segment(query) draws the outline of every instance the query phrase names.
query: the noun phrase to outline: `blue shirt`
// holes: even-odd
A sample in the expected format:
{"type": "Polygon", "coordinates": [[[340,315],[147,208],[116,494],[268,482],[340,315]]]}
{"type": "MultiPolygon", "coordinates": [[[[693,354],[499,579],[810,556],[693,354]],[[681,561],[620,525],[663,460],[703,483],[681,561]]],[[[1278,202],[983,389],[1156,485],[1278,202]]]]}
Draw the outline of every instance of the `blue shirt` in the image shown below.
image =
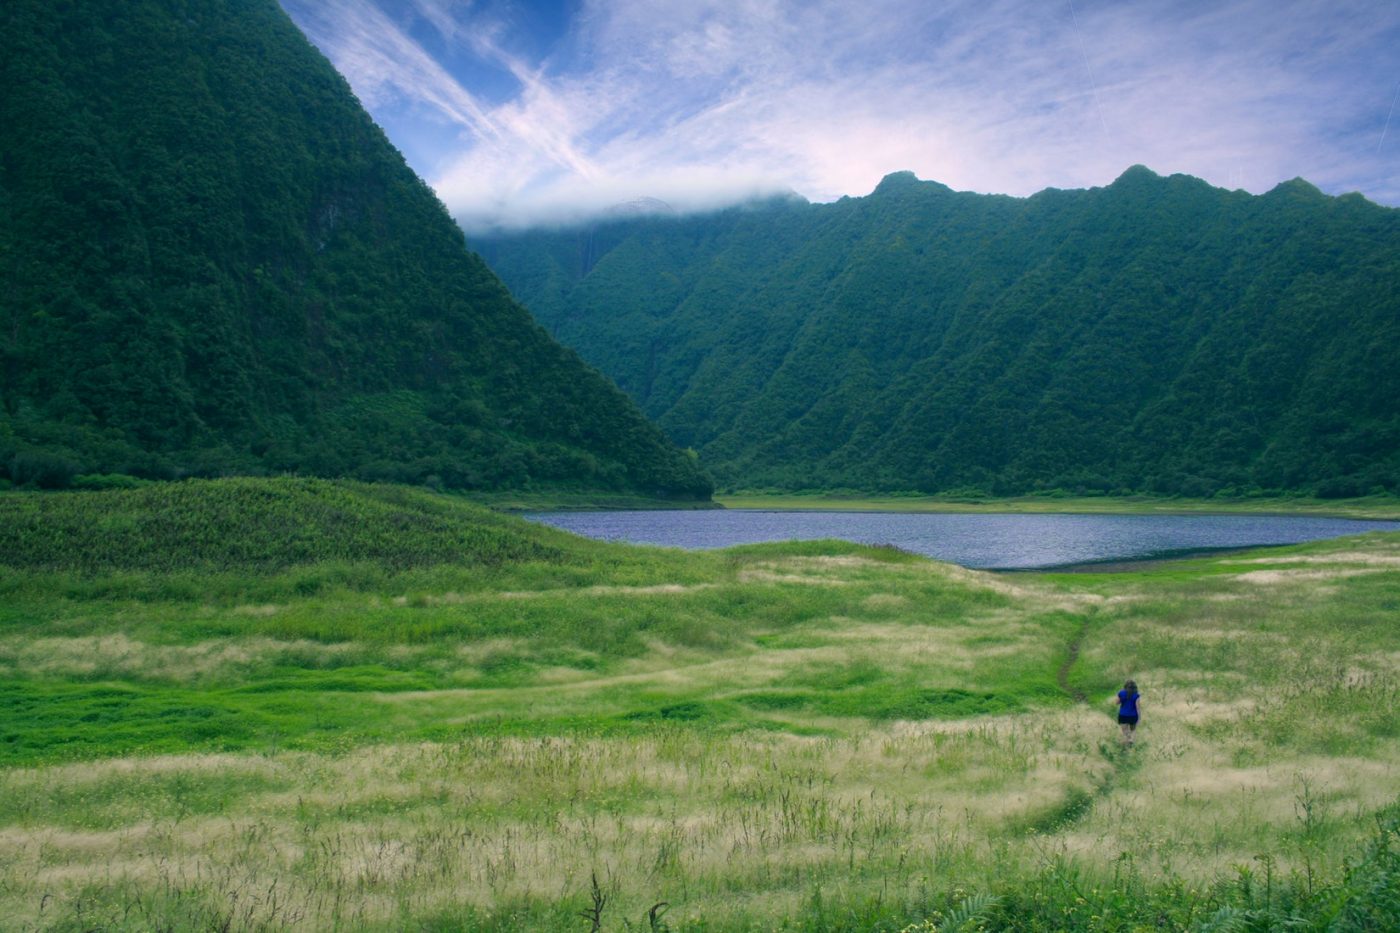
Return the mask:
{"type": "Polygon", "coordinates": [[[1137,704],[1140,694],[1135,692],[1130,695],[1126,690],[1120,690],[1118,694],[1121,715],[1132,716],[1138,716],[1137,704]]]}

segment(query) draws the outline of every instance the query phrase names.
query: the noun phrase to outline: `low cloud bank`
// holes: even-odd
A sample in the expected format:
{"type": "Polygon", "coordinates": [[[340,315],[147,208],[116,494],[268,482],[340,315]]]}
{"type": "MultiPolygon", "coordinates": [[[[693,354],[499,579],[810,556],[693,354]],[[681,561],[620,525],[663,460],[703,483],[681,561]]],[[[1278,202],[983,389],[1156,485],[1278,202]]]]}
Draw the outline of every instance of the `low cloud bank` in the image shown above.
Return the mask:
{"type": "Polygon", "coordinates": [[[801,197],[777,180],[758,176],[742,177],[698,169],[690,171],[682,170],[635,178],[586,181],[566,175],[550,184],[518,192],[499,194],[477,187],[469,175],[449,176],[435,183],[436,190],[467,234],[480,235],[539,227],[572,227],[619,215],[702,213],[771,197],[801,197]]]}

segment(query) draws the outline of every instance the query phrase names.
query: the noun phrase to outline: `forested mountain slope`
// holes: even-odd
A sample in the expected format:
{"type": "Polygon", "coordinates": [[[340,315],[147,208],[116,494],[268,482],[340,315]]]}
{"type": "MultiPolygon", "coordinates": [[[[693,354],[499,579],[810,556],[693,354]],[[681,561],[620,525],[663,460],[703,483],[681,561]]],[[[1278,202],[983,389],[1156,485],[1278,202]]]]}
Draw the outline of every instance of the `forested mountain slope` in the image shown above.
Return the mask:
{"type": "Polygon", "coordinates": [[[448,214],[364,112],[344,81],[272,0],[7,1],[0,11],[0,429],[0,480],[58,486],[80,472],[151,476],[283,472],[434,483],[459,489],[549,485],[707,498],[710,483],[691,457],[674,448],[623,393],[539,328],[465,243],[448,214]]]}
{"type": "Polygon", "coordinates": [[[1331,198],[1299,179],[1259,196],[1219,189],[1187,176],[1160,177],[1137,165],[1104,189],[1044,191],[1027,199],[956,192],[908,173],[889,175],[870,196],[817,205],[784,198],[704,216],[620,220],[579,231],[541,231],[472,241],[545,327],[615,379],[680,444],[694,446],[724,486],[1015,493],[1049,489],[1201,494],[1266,490],[1348,495],[1400,489],[1400,215],[1355,195],[1331,198]]]}

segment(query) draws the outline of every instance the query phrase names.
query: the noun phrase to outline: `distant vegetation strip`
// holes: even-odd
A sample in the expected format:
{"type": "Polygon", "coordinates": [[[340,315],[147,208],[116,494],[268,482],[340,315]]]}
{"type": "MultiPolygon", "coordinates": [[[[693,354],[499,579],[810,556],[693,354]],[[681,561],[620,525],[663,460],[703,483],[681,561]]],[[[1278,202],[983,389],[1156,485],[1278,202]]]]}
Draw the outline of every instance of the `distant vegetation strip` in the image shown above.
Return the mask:
{"type": "Polygon", "coordinates": [[[715,502],[727,509],[780,511],[837,510],[884,512],[978,513],[1177,514],[1294,514],[1382,520],[1400,518],[1400,497],[1378,496],[1350,499],[1334,499],[1261,497],[1246,499],[1219,498],[1201,499],[1142,496],[1050,496],[988,497],[874,495],[826,493],[798,494],[744,493],[716,494],[715,502]]]}
{"type": "Polygon", "coordinates": [[[611,494],[604,492],[530,491],[510,491],[494,492],[471,491],[461,493],[468,501],[506,512],[587,511],[610,510],[704,510],[722,508],[714,499],[701,500],[685,500],[611,494]]]}

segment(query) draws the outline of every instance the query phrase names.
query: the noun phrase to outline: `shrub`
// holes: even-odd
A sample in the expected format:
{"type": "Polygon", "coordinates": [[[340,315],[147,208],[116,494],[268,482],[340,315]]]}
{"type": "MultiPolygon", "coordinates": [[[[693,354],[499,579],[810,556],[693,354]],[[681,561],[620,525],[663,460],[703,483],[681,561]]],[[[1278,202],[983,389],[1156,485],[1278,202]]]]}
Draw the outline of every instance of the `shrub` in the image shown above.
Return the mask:
{"type": "Polygon", "coordinates": [[[79,468],[78,464],[63,456],[45,451],[25,451],[15,455],[10,464],[10,476],[15,485],[30,485],[48,489],[63,489],[70,485],[79,468]]]}
{"type": "Polygon", "coordinates": [[[149,485],[152,481],[121,473],[112,473],[108,474],[81,474],[73,477],[71,484],[72,488],[86,490],[121,489],[134,489],[145,485],[149,485]]]}

